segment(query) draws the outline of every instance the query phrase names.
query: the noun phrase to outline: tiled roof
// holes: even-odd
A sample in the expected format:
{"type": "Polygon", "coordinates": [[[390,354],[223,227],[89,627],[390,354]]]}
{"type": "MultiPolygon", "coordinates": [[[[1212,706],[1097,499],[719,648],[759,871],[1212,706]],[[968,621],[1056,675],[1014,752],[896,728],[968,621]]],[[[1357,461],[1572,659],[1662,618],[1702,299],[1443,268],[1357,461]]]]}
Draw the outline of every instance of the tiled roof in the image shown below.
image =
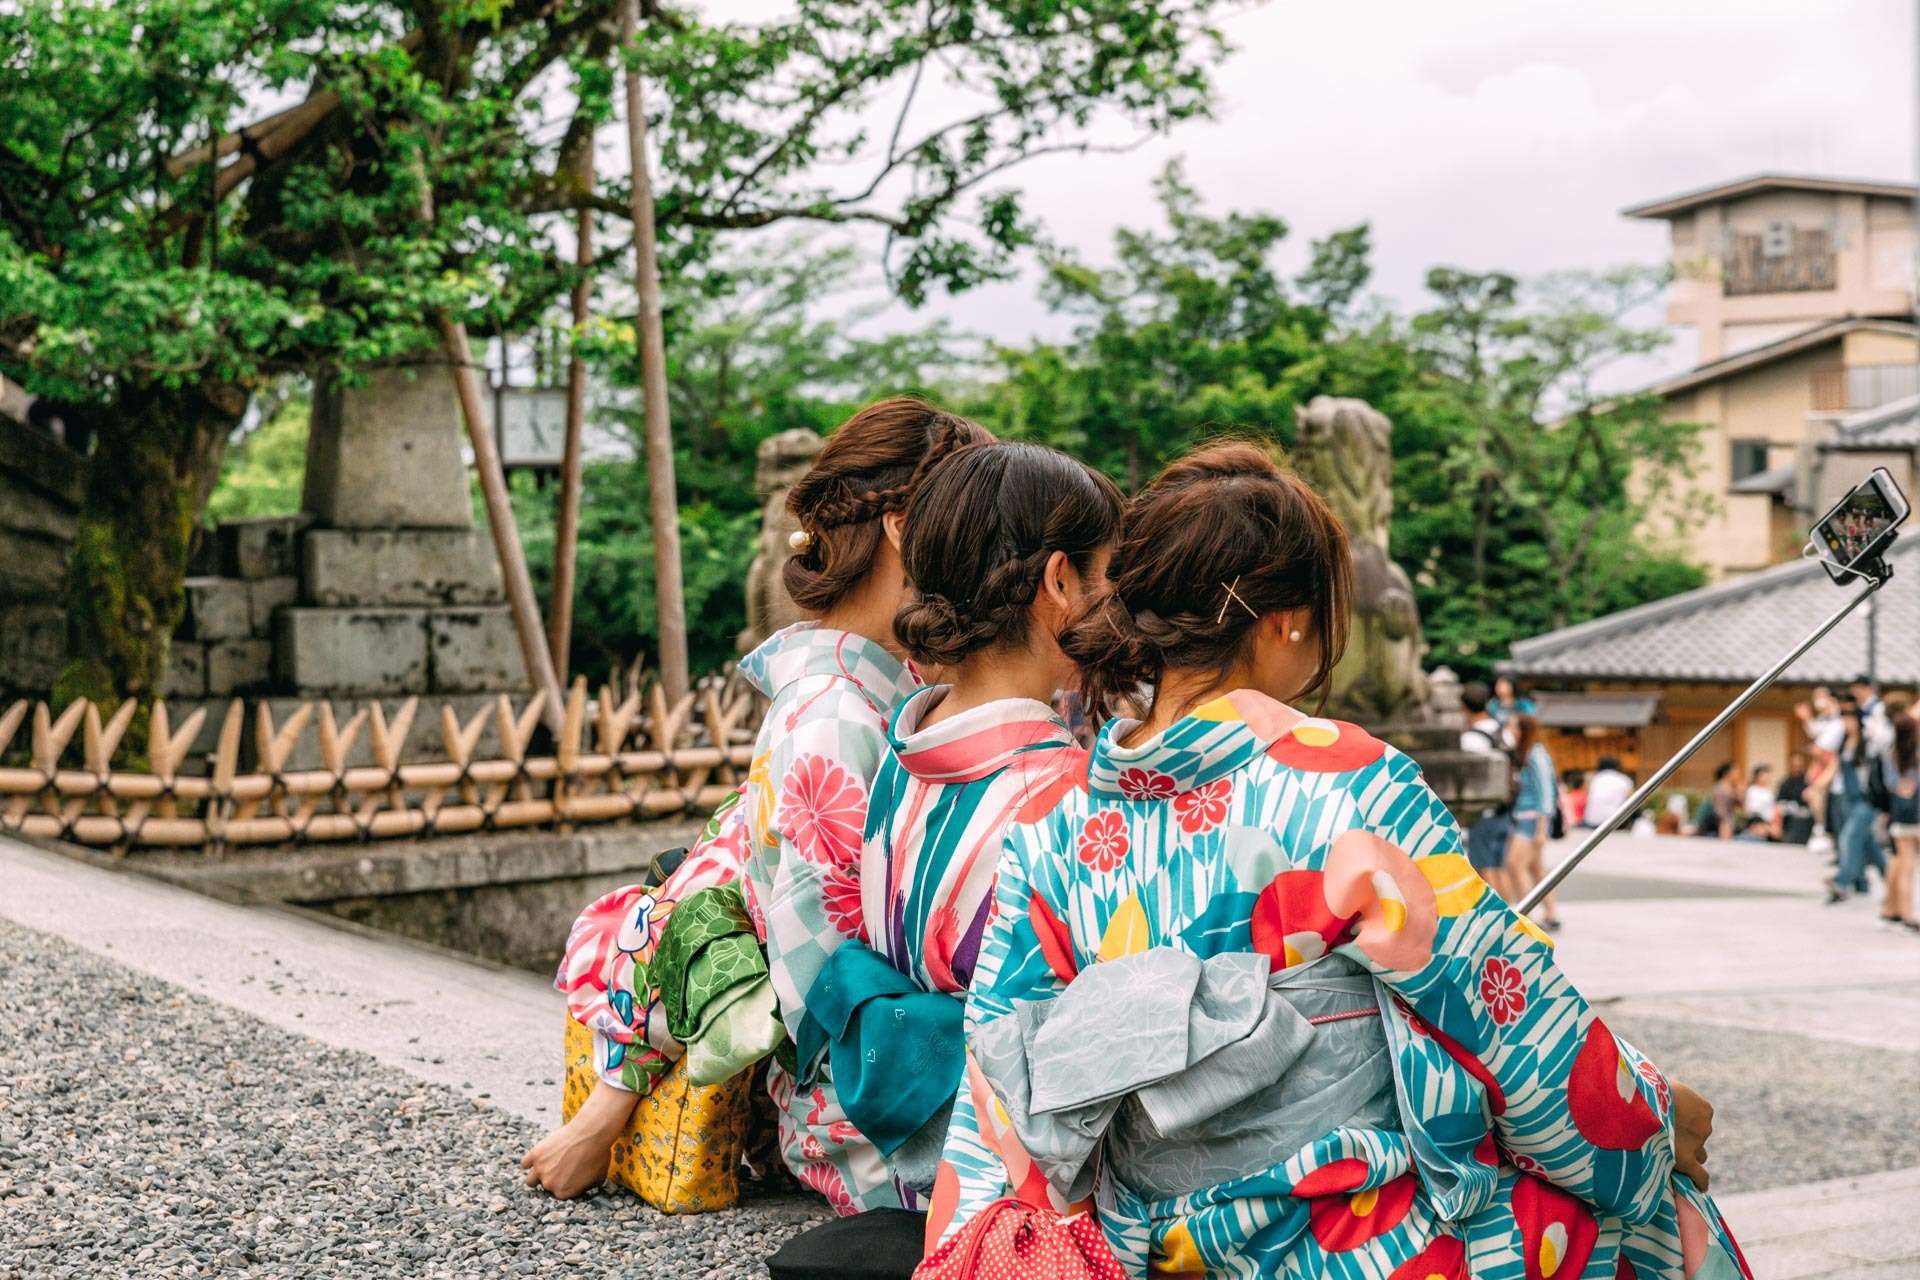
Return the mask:
{"type": "Polygon", "coordinates": [[[1785,464],[1781,466],[1762,471],[1730,484],[1727,489],[1732,493],[1783,495],[1792,489],[1797,471],[1793,464],[1785,464]]]}
{"type": "Polygon", "coordinates": [[[1920,396],[1910,396],[1855,415],[1840,422],[1833,437],[1824,443],[1824,447],[1844,450],[1913,449],[1920,448],[1920,396]]]}
{"type": "Polygon", "coordinates": [[[1550,727],[1580,728],[1591,727],[1634,728],[1643,727],[1652,721],[1662,697],[1656,693],[1568,693],[1538,692],[1533,695],[1536,704],[1535,719],[1550,727]]]}
{"type": "MultiPolygon", "coordinates": [[[[1796,561],[1515,643],[1505,670],[1532,679],[1609,679],[1745,683],[1757,677],[1858,590],[1857,585],[1834,585],[1815,561],[1796,561]]],[[[1903,534],[1887,557],[1896,573],[1877,598],[1877,676],[1884,685],[1920,686],[1920,533],[1903,534]]],[[[1783,675],[1785,683],[1842,683],[1866,671],[1869,605],[1862,605],[1783,675]]]]}
{"type": "Polygon", "coordinates": [[[1641,218],[1669,218],[1701,205],[1721,202],[1773,190],[1784,190],[1891,197],[1910,200],[1917,194],[1913,184],[1896,181],[1761,173],[1675,195],[1641,203],[1622,210],[1623,216],[1641,218]]]}
{"type": "Polygon", "coordinates": [[[1773,341],[1724,356],[1648,386],[1645,391],[1658,396],[1671,396],[1838,340],[1853,332],[1868,331],[1909,338],[1920,335],[1920,328],[1911,322],[1888,318],[1842,317],[1818,323],[1773,341]]]}

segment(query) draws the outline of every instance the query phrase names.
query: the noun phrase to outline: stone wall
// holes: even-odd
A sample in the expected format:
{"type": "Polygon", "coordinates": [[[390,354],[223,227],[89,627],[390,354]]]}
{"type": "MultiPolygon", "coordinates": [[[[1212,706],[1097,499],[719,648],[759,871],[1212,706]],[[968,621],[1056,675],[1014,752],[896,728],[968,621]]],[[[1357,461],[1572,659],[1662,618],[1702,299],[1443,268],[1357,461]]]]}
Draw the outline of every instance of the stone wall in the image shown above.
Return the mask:
{"type": "Polygon", "coordinates": [[[66,661],[67,641],[64,589],[82,493],[82,460],[55,439],[0,415],[0,695],[46,695],[66,661]]]}

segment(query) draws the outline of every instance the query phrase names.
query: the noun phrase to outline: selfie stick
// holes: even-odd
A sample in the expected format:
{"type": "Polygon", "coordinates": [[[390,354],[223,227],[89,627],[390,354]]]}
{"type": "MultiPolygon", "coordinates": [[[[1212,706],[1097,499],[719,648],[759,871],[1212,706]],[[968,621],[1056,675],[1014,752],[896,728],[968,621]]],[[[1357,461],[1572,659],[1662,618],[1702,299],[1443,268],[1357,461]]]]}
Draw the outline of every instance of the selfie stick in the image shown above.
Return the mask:
{"type": "Polygon", "coordinates": [[[1569,856],[1557,864],[1514,909],[1523,915],[1533,910],[1607,837],[1633,817],[1663,782],[1750,702],[1776,680],[1792,664],[1891,579],[1892,571],[1881,554],[1876,554],[1849,570],[1866,580],[1866,585],[1781,659],[1760,676],[1665,763],[1569,856]]]}

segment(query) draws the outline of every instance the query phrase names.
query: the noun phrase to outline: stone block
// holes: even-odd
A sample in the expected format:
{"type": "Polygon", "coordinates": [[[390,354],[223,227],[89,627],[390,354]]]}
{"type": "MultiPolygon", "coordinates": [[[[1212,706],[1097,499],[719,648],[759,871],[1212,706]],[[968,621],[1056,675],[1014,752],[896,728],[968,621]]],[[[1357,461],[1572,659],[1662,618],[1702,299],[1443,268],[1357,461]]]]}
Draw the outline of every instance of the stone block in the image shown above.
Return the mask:
{"type": "Polygon", "coordinates": [[[207,645],[203,642],[177,637],[169,642],[167,669],[163,677],[161,692],[167,699],[202,698],[207,697],[207,645]]]}
{"type": "Polygon", "coordinates": [[[64,608],[52,603],[30,603],[24,604],[0,605],[0,688],[14,693],[44,696],[50,691],[66,660],[66,622],[64,608]]]}
{"type": "Polygon", "coordinates": [[[56,603],[64,594],[69,556],[70,544],[46,536],[0,527],[0,603],[56,603]]]}
{"type": "Polygon", "coordinates": [[[429,682],[426,610],[416,609],[332,609],[291,607],[280,609],[275,622],[275,672],[280,681],[298,694],[401,694],[427,691],[429,682]]]}
{"type": "Polygon", "coordinates": [[[439,609],[428,614],[427,625],[431,654],[431,686],[436,693],[461,693],[527,689],[524,661],[509,610],[506,606],[439,609]]]}
{"type": "Polygon", "coordinates": [[[328,606],[395,606],[495,604],[504,598],[498,562],[490,539],[480,531],[433,529],[369,530],[314,529],[304,536],[301,553],[305,603],[328,606]]]}
{"type": "Polygon", "coordinates": [[[316,388],[307,452],[302,506],[321,526],[346,529],[471,528],[471,502],[463,456],[464,430],[448,365],[435,363],[370,370],[359,387],[342,387],[336,379],[322,378],[316,388]]]}
{"type": "Polygon", "coordinates": [[[206,692],[216,697],[255,691],[268,684],[272,677],[273,653],[271,640],[251,637],[210,643],[207,647],[206,664],[206,692]]]}
{"type": "Polygon", "coordinates": [[[257,578],[247,583],[252,629],[252,635],[269,639],[273,633],[273,621],[277,609],[299,602],[299,580],[292,576],[257,578]]]}
{"type": "Polygon", "coordinates": [[[16,532],[53,540],[64,545],[72,543],[77,533],[77,513],[73,508],[46,496],[27,486],[0,481],[0,526],[16,532]]]}
{"type": "Polygon", "coordinates": [[[246,638],[252,634],[252,617],[248,584],[237,579],[214,577],[186,578],[185,585],[187,600],[186,634],[196,639],[207,641],[246,638]]]}
{"type": "Polygon", "coordinates": [[[221,575],[252,580],[294,576],[297,572],[297,545],[300,532],[312,519],[306,515],[249,518],[224,521],[216,528],[214,537],[221,575]]]}

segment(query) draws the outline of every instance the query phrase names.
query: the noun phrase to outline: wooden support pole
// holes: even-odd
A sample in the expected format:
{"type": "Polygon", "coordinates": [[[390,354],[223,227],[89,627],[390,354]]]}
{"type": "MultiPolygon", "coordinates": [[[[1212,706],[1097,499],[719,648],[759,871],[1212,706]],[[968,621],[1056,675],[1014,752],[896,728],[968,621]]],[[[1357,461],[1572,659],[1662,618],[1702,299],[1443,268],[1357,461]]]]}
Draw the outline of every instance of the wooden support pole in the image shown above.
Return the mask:
{"type": "Polygon", "coordinates": [[[544,717],[550,729],[557,734],[562,726],[563,700],[509,498],[505,477],[476,379],[469,341],[464,325],[445,313],[438,313],[436,318],[452,371],[484,498],[490,527],[525,665],[535,689],[545,693],[544,717]]]}
{"type": "MultiPolygon", "coordinates": [[[[678,520],[677,492],[670,425],[654,206],[649,169],[643,89],[638,71],[629,65],[624,76],[631,172],[631,207],[635,248],[635,282],[638,305],[636,327],[644,401],[644,436],[655,552],[657,620],[660,678],[669,701],[677,703],[691,688],[678,520]]],[[[625,0],[622,6],[622,47],[631,57],[638,33],[638,0],[625,0]]]]}
{"type": "MultiPolygon", "coordinates": [[[[490,528],[526,670],[537,693],[543,694],[545,718],[550,730],[558,735],[562,727],[561,693],[509,497],[505,477],[475,373],[475,366],[465,325],[444,310],[432,314],[450,367],[482,489],[490,528]]],[[[420,186],[420,218],[429,228],[434,222],[432,187],[423,163],[415,169],[420,186]]]]}
{"type": "MultiPolygon", "coordinates": [[[[582,479],[582,441],[587,402],[587,367],[576,349],[569,359],[567,410],[551,596],[549,603],[549,642],[558,683],[565,684],[568,674],[582,479]]],[[[571,316],[575,341],[590,317],[593,211],[584,207],[578,212],[576,264],[582,272],[571,293],[571,316]]],[[[581,192],[591,192],[595,183],[592,130],[587,130],[576,166],[581,192]]]]}

